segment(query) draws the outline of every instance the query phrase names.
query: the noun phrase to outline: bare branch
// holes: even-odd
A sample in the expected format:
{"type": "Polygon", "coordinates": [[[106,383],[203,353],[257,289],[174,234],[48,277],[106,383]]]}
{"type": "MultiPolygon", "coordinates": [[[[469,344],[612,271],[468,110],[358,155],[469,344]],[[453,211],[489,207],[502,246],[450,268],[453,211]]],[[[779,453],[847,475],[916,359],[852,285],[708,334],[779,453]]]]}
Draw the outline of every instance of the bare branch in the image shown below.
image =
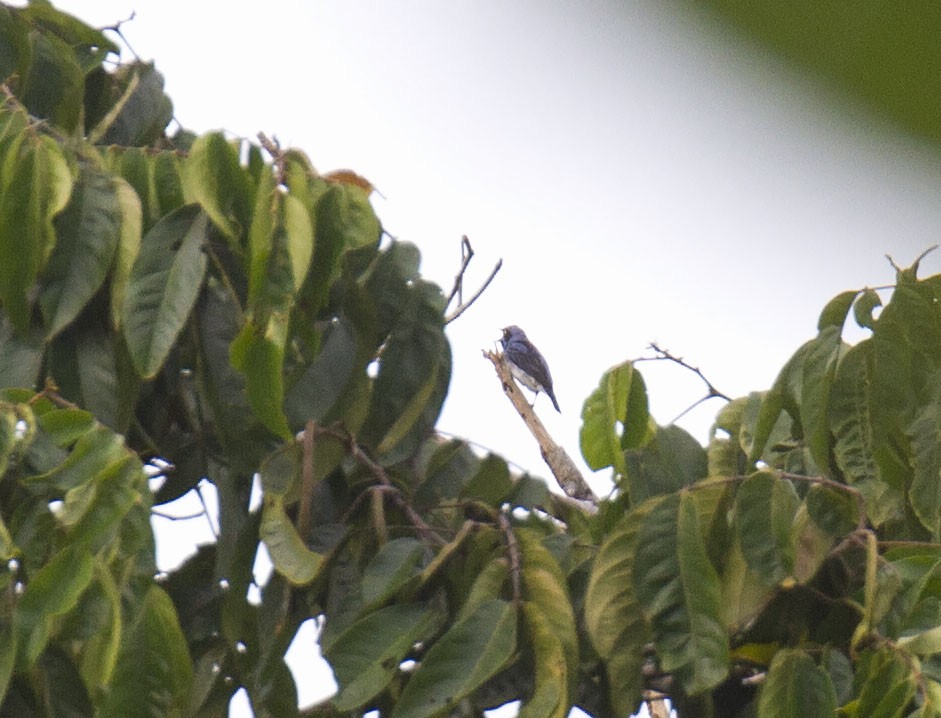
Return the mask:
{"type": "Polygon", "coordinates": [[[463,234],[461,242],[461,249],[462,259],[461,266],[458,273],[455,278],[453,287],[448,297],[448,306],[454,299],[456,295],[458,298],[458,303],[462,304],[463,277],[474,255],[474,252],[467,236],[463,234]]]}
{"type": "Polygon", "coordinates": [[[329,427],[316,427],[316,433],[330,436],[342,442],[356,461],[370,472],[384,488],[383,493],[388,493],[393,501],[403,512],[410,522],[425,539],[441,547],[447,543],[427,524],[396,487],[383,467],[372,459],[356,442],[353,437],[340,429],[329,427]]]}
{"type": "Polygon", "coordinates": [[[180,515],[175,515],[166,513],[157,509],[151,509],[151,514],[160,518],[172,521],[181,521],[194,520],[200,518],[205,515],[205,511],[200,511],[195,513],[180,515]]]}
{"type": "Polygon", "coordinates": [[[455,320],[469,308],[482,294],[492,281],[502,266],[502,259],[498,260],[495,266],[479,289],[475,292],[467,302],[463,302],[463,284],[464,276],[474,255],[473,249],[467,236],[463,235],[461,244],[462,252],[462,262],[446,304],[450,306],[456,296],[458,300],[458,305],[455,310],[445,317],[445,325],[455,320]]]}
{"type": "Polygon", "coordinates": [[[707,386],[707,394],[696,401],[681,412],[668,423],[674,424],[699,405],[713,398],[721,398],[731,403],[732,398],[720,391],[708,380],[699,368],[693,366],[680,357],[675,356],[667,350],[663,349],[655,343],[650,343],[649,348],[655,352],[657,356],[649,357],[641,357],[633,360],[633,363],[648,361],[669,361],[675,363],[693,373],[707,386]]]}
{"type": "MultiPolygon", "coordinates": [[[[929,254],[937,249],[939,245],[936,244],[929,247],[916,257],[912,265],[912,266],[916,272],[921,261],[929,254]]],[[[892,257],[888,253],[885,256],[891,266],[897,273],[901,274],[904,270],[898,266],[892,257]]]]}
{"type": "Polygon", "coordinates": [[[702,382],[706,385],[708,393],[707,398],[719,397],[732,402],[732,398],[720,391],[708,380],[700,369],[691,365],[681,357],[674,356],[670,351],[661,348],[657,343],[651,343],[649,348],[655,352],[658,356],[638,359],[634,361],[669,361],[675,363],[697,375],[702,382]]]}
{"type": "Polygon", "coordinates": [[[141,58],[128,41],[121,28],[125,24],[134,20],[136,16],[136,11],[132,11],[129,17],[123,20],[119,20],[113,25],[101,28],[102,32],[107,31],[113,32],[119,37],[126,48],[130,51],[134,58],[134,59],[139,61],[141,58]]]}
{"type": "Polygon", "coordinates": [[[285,166],[284,153],[276,137],[269,138],[262,132],[258,132],[257,137],[262,148],[266,150],[272,158],[276,171],[276,181],[279,186],[284,184],[285,170],[285,166]]]}
{"type": "Polygon", "coordinates": [[[549,467],[562,490],[571,498],[589,502],[593,508],[597,508],[598,498],[593,491],[575,464],[562,447],[553,440],[517,385],[502,354],[483,350],[483,355],[493,363],[497,375],[501,381],[504,392],[518,412],[538,443],[544,460],[549,467]]]}
{"type": "Polygon", "coordinates": [[[211,532],[218,543],[219,533],[212,521],[208,506],[199,483],[197,483],[195,487],[196,494],[203,509],[203,513],[205,516],[211,532]]]}
{"type": "Polygon", "coordinates": [[[306,542],[310,532],[312,504],[314,489],[314,471],[313,462],[314,440],[316,424],[312,419],[306,423],[302,441],[302,484],[299,511],[297,521],[297,530],[302,539],[306,542]]]}

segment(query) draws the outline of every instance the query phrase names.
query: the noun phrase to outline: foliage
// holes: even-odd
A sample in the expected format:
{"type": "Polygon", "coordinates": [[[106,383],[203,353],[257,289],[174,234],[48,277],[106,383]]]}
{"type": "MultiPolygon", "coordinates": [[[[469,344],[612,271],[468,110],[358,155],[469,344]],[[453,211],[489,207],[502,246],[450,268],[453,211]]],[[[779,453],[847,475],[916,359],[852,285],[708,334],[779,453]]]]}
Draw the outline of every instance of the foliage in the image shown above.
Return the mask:
{"type": "Polygon", "coordinates": [[[901,5],[893,3],[844,3],[831,0],[799,0],[785,4],[728,0],[708,0],[704,3],[686,3],[693,12],[701,13],[705,8],[764,48],[773,50],[851,100],[854,106],[863,106],[903,127],[905,131],[923,138],[935,146],[941,138],[941,119],[937,111],[941,98],[941,78],[932,70],[941,60],[941,49],[936,41],[941,28],[941,14],[932,0],[919,0],[901,5]]]}
{"type": "Polygon", "coordinates": [[[283,658],[302,622],[321,622],[320,645],[339,682],[339,694],[307,715],[357,715],[372,708],[399,718],[471,713],[519,699],[525,716],[564,716],[575,704],[594,716],[627,715],[659,690],[685,715],[941,716],[941,277],[917,278],[917,266],[899,271],[893,289],[846,291],[823,308],[816,336],[798,349],[770,389],[731,401],[721,410],[706,449],[677,426],[658,427],[648,413],[646,384],[630,361],[609,370],[584,405],[581,444],[591,468],[611,471],[616,492],[595,506],[551,494],[540,479],[512,474],[504,460],[433,432],[451,378],[444,295],[419,275],[417,248],[384,237],[363,182],[349,173],[321,176],[302,153],[211,134],[166,133],[172,110],[154,66],[136,62],[109,69],[103,62],[116,49],[104,35],[44,4],[0,8],[0,75],[6,79],[0,129],[0,713],[6,715],[224,715],[232,693],[244,686],[257,715],[298,716],[296,687],[283,658]],[[211,482],[218,495],[218,538],[166,575],[157,575],[150,512],[200,487],[211,482]],[[253,590],[253,563],[264,548],[276,570],[260,591],[253,590]],[[847,320],[866,332],[854,347],[842,340],[847,320]],[[249,501],[255,480],[263,489],[260,506],[249,501]]]}

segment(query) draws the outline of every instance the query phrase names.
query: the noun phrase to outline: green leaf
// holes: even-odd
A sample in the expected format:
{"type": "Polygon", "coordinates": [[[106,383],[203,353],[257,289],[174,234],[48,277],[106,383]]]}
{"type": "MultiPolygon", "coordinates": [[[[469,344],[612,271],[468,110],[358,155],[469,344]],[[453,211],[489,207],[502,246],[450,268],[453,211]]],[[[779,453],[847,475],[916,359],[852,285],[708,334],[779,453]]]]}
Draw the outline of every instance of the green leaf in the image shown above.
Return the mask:
{"type": "Polygon", "coordinates": [[[293,283],[294,292],[300,291],[306,278],[314,251],[315,234],[309,215],[303,203],[292,195],[286,195],[283,199],[281,218],[282,241],[288,257],[293,283]]]}
{"type": "Polygon", "coordinates": [[[925,656],[933,654],[941,653],[941,626],[936,626],[929,629],[913,635],[904,636],[897,641],[899,647],[904,649],[914,654],[925,656]]]}
{"type": "Polygon", "coordinates": [[[873,329],[874,325],[873,312],[875,308],[882,306],[882,301],[877,292],[870,288],[866,288],[859,296],[853,307],[854,315],[856,321],[859,326],[863,328],[873,329]]]}
{"type": "Polygon", "coordinates": [[[483,604],[502,595],[509,576],[509,564],[504,558],[495,558],[490,561],[482,568],[473,581],[455,618],[456,623],[470,616],[483,604]]]}
{"type": "Polygon", "coordinates": [[[820,332],[829,327],[833,327],[841,332],[849,311],[859,292],[855,290],[851,290],[843,292],[832,299],[827,304],[819,317],[817,328],[820,332]]]}
{"type": "MultiPolygon", "coordinates": [[[[878,4],[861,8],[838,3],[822,3],[804,0],[776,8],[763,4],[710,0],[705,6],[726,33],[744,35],[743,42],[781,59],[782,64],[797,76],[810,77],[860,108],[861,113],[882,118],[885,123],[935,145],[941,138],[941,121],[934,111],[941,103],[941,92],[931,68],[941,62],[941,52],[933,42],[941,30],[941,19],[930,11],[931,5],[919,5],[914,13],[900,12],[897,6],[878,4]]],[[[694,15],[685,20],[690,22],[701,19],[694,15]]]]}
{"type": "Polygon", "coordinates": [[[626,463],[631,502],[637,504],[652,496],[674,492],[706,477],[708,472],[708,459],[706,451],[691,435],[679,426],[659,427],[653,438],[641,448],[626,452],[626,463]]]}
{"type": "Polygon", "coordinates": [[[282,496],[266,496],[263,509],[259,534],[268,551],[276,570],[294,585],[305,585],[313,581],[323,567],[323,557],[306,546],[285,511],[282,496]]]}
{"type": "Polygon", "coordinates": [[[164,80],[153,64],[138,61],[121,66],[115,76],[118,85],[124,88],[122,95],[109,111],[89,134],[89,142],[126,147],[151,145],[161,136],[173,117],[173,104],[164,92],[164,80]]]}
{"type": "Polygon", "coordinates": [[[123,460],[127,456],[122,437],[101,425],[97,425],[94,429],[83,434],[68,457],[62,464],[50,471],[30,478],[28,482],[45,483],[65,491],[93,480],[112,465],[123,460]]]}
{"type": "Polygon", "coordinates": [[[162,366],[188,318],[201,288],[207,261],[202,247],[207,240],[208,222],[206,215],[196,206],[188,205],[170,214],[153,227],[142,240],[141,250],[131,274],[123,309],[123,329],[133,363],[142,378],[154,377],[162,366]]]}
{"type": "Polygon", "coordinates": [[[792,484],[769,472],[757,472],[746,479],[738,489],[735,506],[739,543],[748,567],[770,584],[778,583],[793,573],[795,553],[792,530],[799,499],[792,484]]]}
{"type": "Polygon", "coordinates": [[[9,625],[0,626],[0,704],[3,704],[3,700],[6,695],[9,683],[15,669],[16,655],[16,642],[13,635],[12,627],[9,625]]]}
{"type": "Polygon", "coordinates": [[[516,649],[516,613],[514,607],[505,601],[494,599],[481,604],[475,612],[452,627],[432,645],[407,684],[391,713],[392,718],[428,718],[453,707],[506,665],[516,649]]]}
{"type": "MultiPolygon", "coordinates": [[[[19,416],[15,406],[6,402],[0,402],[0,477],[3,477],[8,467],[8,463],[16,448],[17,438],[16,426],[19,420],[19,416]]],[[[0,552],[0,560],[3,560],[2,552],[0,552]]]]}
{"type": "Polygon", "coordinates": [[[251,225],[251,212],[253,205],[250,181],[246,173],[239,163],[238,150],[220,133],[210,133],[200,137],[194,142],[184,163],[182,172],[184,191],[187,202],[198,202],[214,224],[229,240],[231,246],[238,254],[241,250],[241,238],[251,225]]]}
{"type": "Polygon", "coordinates": [[[284,496],[299,483],[301,473],[302,451],[299,443],[293,442],[282,445],[264,458],[259,468],[259,475],[265,494],[270,495],[284,496]]]}
{"type": "Polygon", "coordinates": [[[637,550],[633,570],[634,587],[637,599],[649,617],[656,647],[664,671],[673,673],[688,694],[697,694],[713,687],[726,678],[729,662],[728,636],[721,620],[721,596],[718,576],[708,557],[701,533],[695,499],[687,492],[667,496],[654,507],[644,519],[637,537],[637,550]]]}
{"type": "Polygon", "coordinates": [[[53,217],[66,206],[72,187],[72,181],[64,156],[56,144],[48,136],[37,139],[29,138],[8,149],[3,159],[3,171],[0,175],[0,302],[15,327],[22,333],[27,330],[30,319],[30,291],[55,242],[55,236],[52,224],[53,217]]]}
{"type": "Polygon", "coordinates": [[[443,299],[438,286],[417,280],[408,287],[407,297],[394,327],[385,344],[379,364],[379,372],[374,384],[368,416],[361,433],[362,439],[388,453],[395,449],[406,455],[411,452],[435,424],[447,392],[451,369],[450,347],[443,331],[443,299]]]}
{"type": "Polygon", "coordinates": [[[94,563],[91,554],[84,547],[72,545],[62,549],[30,579],[16,608],[14,623],[17,636],[17,661],[24,670],[32,667],[55,631],[55,620],[73,609],[93,579],[94,563]]]}
{"type": "Polygon", "coordinates": [[[291,432],[282,408],[284,395],[283,374],[284,353],[289,328],[287,317],[279,313],[270,315],[264,327],[259,327],[250,322],[246,324],[230,346],[230,359],[232,366],[244,374],[248,398],[254,414],[265,427],[275,434],[285,439],[290,438],[291,432]]]}
{"type": "Polygon", "coordinates": [[[838,490],[825,485],[818,484],[811,487],[806,496],[805,500],[809,516],[817,526],[832,536],[837,537],[845,536],[855,528],[858,522],[859,505],[855,498],[847,492],[838,490]]]}
{"type": "Polygon", "coordinates": [[[122,438],[106,427],[99,424],[94,429],[82,435],[72,452],[64,462],[52,470],[29,478],[28,481],[38,483],[47,483],[61,490],[65,491],[92,480],[114,463],[122,460],[127,455],[122,438]]]}
{"type": "MultiPolygon", "coordinates": [[[[567,682],[558,686],[565,689],[560,696],[562,705],[557,709],[566,712],[575,698],[579,661],[579,647],[575,617],[564,574],[555,558],[543,544],[538,533],[530,529],[517,529],[515,533],[520,550],[522,567],[521,575],[525,601],[539,614],[535,619],[537,635],[542,634],[543,622],[561,649],[565,663],[563,667],[567,682]]],[[[554,647],[544,646],[548,650],[555,652],[554,647]]],[[[537,669],[537,680],[541,677],[537,669]]]]}
{"type": "Polygon", "coordinates": [[[35,387],[43,359],[44,341],[42,331],[37,327],[32,329],[26,335],[15,332],[13,324],[5,313],[0,312],[0,388],[15,387],[35,387]]]}
{"type": "Polygon", "coordinates": [[[834,440],[834,455],[837,465],[849,483],[854,484],[877,480],[877,468],[873,453],[875,441],[870,413],[872,372],[871,366],[873,345],[871,341],[866,340],[848,350],[841,358],[832,386],[829,414],[830,427],[834,440]]]}
{"type": "Polygon", "coordinates": [[[344,394],[361,363],[356,329],[351,321],[341,314],[328,330],[318,355],[286,393],[284,411],[293,430],[300,430],[309,418],[319,422],[326,418],[344,394]]]}
{"type": "Polygon", "coordinates": [[[909,491],[909,499],[913,510],[922,524],[931,534],[933,541],[941,541],[941,440],[941,372],[935,372],[928,378],[924,392],[924,402],[912,422],[906,429],[906,434],[911,442],[911,460],[914,475],[909,491]]]}
{"type": "Polygon", "coordinates": [[[642,375],[628,361],[605,372],[598,386],[586,400],[582,409],[582,425],[580,431],[580,446],[583,457],[590,468],[595,471],[611,466],[618,475],[625,475],[624,450],[642,447],[653,436],[655,429],[648,412],[647,394],[642,375]]]}
{"type": "Polygon", "coordinates": [[[21,80],[20,99],[33,116],[50,120],[68,134],[72,134],[76,129],[81,117],[84,91],[84,73],[70,45],[52,33],[34,31],[29,34],[31,60],[28,75],[21,80]]]}
{"type": "Polygon", "coordinates": [[[163,151],[157,153],[150,162],[154,200],[154,206],[159,218],[185,205],[181,174],[181,162],[176,152],[170,151],[163,151]]]}
{"type": "Polygon", "coordinates": [[[328,298],[331,286],[338,273],[340,258],[346,250],[378,244],[382,227],[369,202],[368,197],[361,189],[343,184],[331,183],[317,198],[314,213],[315,221],[315,248],[311,267],[303,291],[312,314],[316,313],[328,298]]]}
{"type": "Polygon", "coordinates": [[[545,509],[549,504],[551,496],[547,483],[539,478],[524,474],[514,482],[512,492],[505,498],[509,504],[526,509],[541,508],[545,509]]]}
{"type": "Polygon", "coordinates": [[[913,665],[905,654],[890,647],[872,650],[865,650],[855,664],[854,690],[857,697],[856,705],[857,715],[869,718],[898,718],[905,715],[905,708],[916,692],[916,678],[913,665]]]}
{"type": "Polygon", "coordinates": [[[197,364],[197,372],[211,406],[221,440],[230,447],[244,446],[240,439],[255,425],[249,420],[251,409],[246,392],[245,377],[230,364],[230,347],[242,327],[243,319],[238,300],[228,291],[210,281],[205,288],[198,302],[195,316],[197,321],[200,355],[203,361],[197,364]]]}
{"type": "Polygon", "coordinates": [[[115,182],[108,174],[92,169],[85,169],[74,185],[69,204],[57,218],[55,223],[58,240],[40,279],[42,288],[39,299],[49,336],[54,336],[73,321],[101,287],[111,267],[121,233],[122,215],[115,182]]]}
{"type": "MultiPolygon", "coordinates": [[[[71,331],[61,337],[63,342],[73,340],[72,368],[75,372],[75,384],[66,388],[65,378],[68,374],[56,374],[57,378],[62,377],[62,392],[74,399],[91,412],[104,424],[117,432],[125,433],[132,419],[138,396],[139,380],[126,359],[123,346],[115,347],[116,337],[103,328],[89,326],[76,337],[71,331]]],[[[55,350],[61,346],[57,342],[55,350]]]]}
{"type": "Polygon", "coordinates": [[[84,646],[81,658],[80,669],[84,683],[93,695],[103,692],[109,685],[117,663],[123,632],[121,600],[120,589],[108,570],[99,564],[96,568],[96,578],[107,614],[98,629],[89,639],[84,646]]]}
{"type": "Polygon", "coordinates": [[[817,466],[825,473],[829,473],[830,465],[830,442],[828,414],[831,389],[836,371],[837,359],[841,346],[840,332],[838,328],[830,326],[823,329],[818,336],[808,344],[801,369],[801,383],[799,413],[805,441],[817,466]]]}
{"type": "Polygon", "coordinates": [[[564,718],[569,714],[570,700],[565,689],[572,679],[564,648],[558,636],[554,633],[552,624],[546,617],[539,606],[531,602],[523,602],[524,624],[533,653],[533,662],[535,666],[534,685],[531,696],[520,706],[519,714],[520,718],[564,718]]]}
{"type": "Polygon", "coordinates": [[[419,574],[419,564],[424,552],[424,546],[421,541],[408,537],[391,540],[383,546],[367,565],[363,575],[362,586],[363,601],[367,607],[379,605],[391,597],[419,574]]]}
{"type": "Polygon", "coordinates": [[[488,454],[480,463],[477,470],[464,485],[459,496],[465,499],[479,500],[492,506],[498,507],[512,489],[513,484],[506,461],[494,454],[488,454]]]}
{"type": "Polygon", "coordinates": [[[758,704],[758,715],[769,718],[802,718],[812,716],[829,716],[835,713],[837,705],[835,692],[829,676],[825,670],[817,666],[812,658],[804,651],[797,649],[782,649],[776,653],[768,672],[766,680],[762,686],[758,704]]]}
{"type": "Polygon", "coordinates": [[[10,532],[5,523],[0,518],[0,561],[7,562],[19,555],[20,551],[16,545],[10,532]]]}
{"type": "Polygon", "coordinates": [[[140,199],[129,183],[121,178],[113,177],[112,181],[114,185],[120,215],[119,236],[111,282],[111,314],[112,326],[116,329],[120,329],[123,309],[127,288],[130,281],[132,269],[139,253],[142,235],[142,209],[140,199]]]}
{"type": "Polygon", "coordinates": [[[421,604],[411,605],[392,605],[371,613],[356,622],[333,641],[325,656],[330,663],[339,685],[339,692],[335,699],[336,710],[351,711],[363,707],[386,687],[399,670],[400,664],[416,643],[430,636],[441,623],[441,616],[435,611],[421,604]]]}
{"type": "MultiPolygon", "coordinates": [[[[79,497],[79,505],[69,519],[75,523],[68,533],[69,540],[76,544],[84,544],[97,553],[114,546],[121,538],[121,532],[130,530],[130,526],[123,523],[136,507],[146,506],[144,496],[146,490],[145,477],[137,455],[127,453],[123,459],[111,465],[97,478],[96,485],[77,487],[67,494],[63,514],[67,512],[72,492],[82,494],[87,491],[91,498],[79,497]]],[[[144,525],[150,537],[149,525],[145,521],[144,525]]]]}
{"type": "MultiPolygon", "coordinates": [[[[593,564],[585,597],[585,624],[593,645],[603,659],[610,658],[618,650],[620,643],[619,638],[622,634],[635,635],[642,633],[643,625],[642,614],[634,596],[633,581],[634,564],[637,553],[637,537],[640,526],[645,518],[659,503],[655,500],[643,503],[621,518],[611,531],[607,533],[593,564]]],[[[640,686],[638,682],[636,701],[640,699],[640,686]]]]}
{"type": "Polygon", "coordinates": [[[31,3],[20,11],[22,17],[29,20],[34,27],[41,27],[44,32],[49,32],[67,42],[85,72],[98,66],[107,58],[108,54],[120,52],[119,48],[101,31],[88,25],[70,14],[55,8],[50,4],[40,3],[31,3]]]}
{"type": "Polygon", "coordinates": [[[273,306],[281,308],[279,298],[274,298],[274,294],[282,295],[292,288],[280,287],[269,289],[269,267],[271,263],[275,233],[277,229],[281,195],[277,188],[275,179],[271,171],[266,171],[259,180],[254,206],[252,221],[249,231],[249,304],[260,318],[265,318],[273,306]]]}
{"type": "Polygon", "coordinates": [[[193,679],[193,666],[185,637],[172,601],[163,589],[152,584],[142,600],[136,620],[127,630],[123,639],[119,657],[99,714],[103,716],[134,716],[160,718],[164,716],[184,715],[193,679]]]}

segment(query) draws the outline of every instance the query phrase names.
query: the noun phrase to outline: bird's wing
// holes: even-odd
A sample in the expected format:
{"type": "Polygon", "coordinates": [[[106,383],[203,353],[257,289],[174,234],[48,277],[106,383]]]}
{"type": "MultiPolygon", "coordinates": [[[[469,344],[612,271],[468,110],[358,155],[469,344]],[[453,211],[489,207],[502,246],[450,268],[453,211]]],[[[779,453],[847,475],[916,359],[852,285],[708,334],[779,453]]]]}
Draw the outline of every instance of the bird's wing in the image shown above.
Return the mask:
{"type": "Polygon", "coordinates": [[[517,366],[546,388],[552,388],[552,381],[550,372],[547,364],[545,360],[537,351],[524,349],[520,350],[514,349],[510,351],[512,360],[517,366]]]}

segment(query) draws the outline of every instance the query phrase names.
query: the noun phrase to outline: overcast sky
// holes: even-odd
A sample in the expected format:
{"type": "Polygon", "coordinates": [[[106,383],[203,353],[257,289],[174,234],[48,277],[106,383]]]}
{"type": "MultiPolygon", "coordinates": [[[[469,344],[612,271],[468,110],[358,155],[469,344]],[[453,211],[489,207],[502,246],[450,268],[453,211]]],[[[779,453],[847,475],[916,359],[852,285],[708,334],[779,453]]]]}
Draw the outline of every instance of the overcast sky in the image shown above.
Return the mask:
{"type": "MultiPolygon", "coordinates": [[[[424,276],[448,288],[460,263],[460,235],[468,235],[477,254],[467,279],[473,287],[501,257],[504,267],[480,301],[448,329],[454,353],[454,373],[440,428],[472,439],[537,474],[547,475],[536,447],[501,391],[491,365],[481,357],[508,323],[522,326],[550,362],[562,416],[542,396],[535,406],[553,434],[577,460],[580,406],[607,367],[642,354],[654,340],[699,366],[719,389],[732,396],[766,388],[798,344],[813,336],[818,313],[828,299],[845,289],[892,282],[886,252],[904,265],[941,237],[941,165],[938,154],[878,123],[858,107],[688,10],[665,0],[521,1],[308,2],[280,0],[230,6],[175,0],[66,0],[56,4],[95,25],[111,25],[136,13],[121,29],[134,50],[162,71],[180,123],[199,132],[217,128],[252,139],[259,130],[306,151],[320,171],[352,167],[383,192],[373,201],[388,232],[421,248],[424,276]]],[[[655,417],[664,424],[702,395],[702,385],[674,366],[643,364],[655,417]]],[[[690,415],[684,424],[703,442],[719,404],[712,401],[690,415]]],[[[924,262],[925,274],[938,272],[941,260],[934,255],[924,262]]],[[[606,475],[590,479],[598,491],[608,490],[606,475]]],[[[323,694],[301,684],[302,701],[323,694]]]]}

